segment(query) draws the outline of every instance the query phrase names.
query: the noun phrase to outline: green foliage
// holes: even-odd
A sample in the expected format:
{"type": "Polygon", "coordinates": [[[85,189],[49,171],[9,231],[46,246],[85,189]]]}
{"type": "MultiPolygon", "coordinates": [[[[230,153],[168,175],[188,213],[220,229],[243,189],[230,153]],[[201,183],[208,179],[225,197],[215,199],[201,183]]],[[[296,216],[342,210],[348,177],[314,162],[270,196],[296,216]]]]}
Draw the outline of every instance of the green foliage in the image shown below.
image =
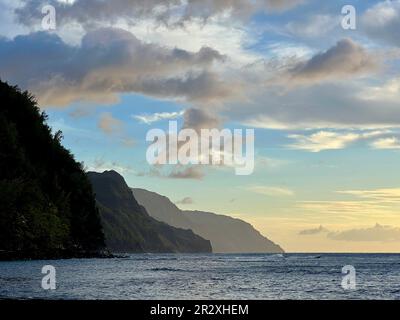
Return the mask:
{"type": "Polygon", "coordinates": [[[33,97],[27,92],[22,92],[17,88],[0,81],[0,252],[10,252],[21,258],[37,258],[81,255],[85,252],[92,252],[104,248],[104,240],[98,211],[96,207],[91,185],[82,168],[81,164],[75,161],[71,153],[61,145],[62,133],[58,132],[53,135],[46,122],[47,116],[40,111],[33,97]]]}

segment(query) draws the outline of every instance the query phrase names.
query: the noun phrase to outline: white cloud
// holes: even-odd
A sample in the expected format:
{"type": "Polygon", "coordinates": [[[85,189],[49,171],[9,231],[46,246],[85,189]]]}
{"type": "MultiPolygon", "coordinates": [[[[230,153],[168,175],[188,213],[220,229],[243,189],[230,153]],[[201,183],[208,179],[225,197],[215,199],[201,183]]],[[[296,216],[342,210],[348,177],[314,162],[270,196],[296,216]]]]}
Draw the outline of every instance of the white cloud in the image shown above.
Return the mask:
{"type": "Polygon", "coordinates": [[[371,143],[371,146],[375,149],[400,149],[400,139],[399,139],[395,137],[391,137],[387,138],[384,138],[376,140],[371,143]]]}
{"type": "Polygon", "coordinates": [[[273,197],[278,196],[293,196],[295,192],[287,188],[272,186],[251,186],[247,188],[245,188],[249,191],[260,194],[273,197]]]}
{"type": "MultiPolygon", "coordinates": [[[[364,140],[368,140],[389,134],[390,134],[391,130],[372,130],[374,131],[354,132],[346,132],[320,131],[309,135],[291,134],[288,137],[297,141],[286,146],[292,149],[304,150],[312,152],[319,152],[325,150],[332,150],[343,149],[358,141],[364,140]]],[[[382,138],[371,143],[371,145],[375,147],[380,144],[382,146],[386,143],[388,143],[387,138],[382,138]]]]}
{"type": "MultiPolygon", "coordinates": [[[[157,43],[162,46],[170,48],[178,47],[185,50],[194,52],[199,50],[203,47],[210,47],[228,56],[232,63],[242,65],[248,64],[263,57],[262,53],[257,53],[245,48],[257,42],[257,32],[248,27],[246,27],[241,24],[233,24],[229,21],[211,18],[205,25],[202,21],[195,19],[187,22],[184,28],[169,28],[165,25],[156,24],[151,20],[142,20],[132,25],[121,24],[120,27],[130,31],[141,40],[147,43],[157,43]]],[[[216,67],[221,68],[221,66],[216,67]]]]}
{"type": "Polygon", "coordinates": [[[304,135],[294,134],[288,136],[289,138],[297,140],[296,142],[287,146],[292,149],[296,149],[309,151],[314,152],[319,152],[325,150],[343,149],[350,144],[360,139],[360,135],[355,133],[340,134],[335,132],[323,131],[319,131],[321,132],[314,133],[308,136],[304,135]]]}
{"type": "Polygon", "coordinates": [[[184,114],[184,110],[179,112],[165,112],[150,114],[136,115],[132,115],[132,118],[136,119],[146,124],[149,124],[163,120],[175,119],[180,117],[184,114]]]}
{"type": "Polygon", "coordinates": [[[85,163],[85,171],[89,171],[102,172],[111,170],[115,170],[121,174],[126,173],[133,173],[134,171],[132,167],[124,165],[115,161],[107,161],[103,159],[99,158],[91,162],[87,165],[85,163]]]}
{"type": "Polygon", "coordinates": [[[396,77],[385,82],[380,86],[368,86],[359,93],[360,100],[361,99],[375,101],[382,101],[380,102],[388,101],[395,102],[400,101],[400,78],[396,77]]]}

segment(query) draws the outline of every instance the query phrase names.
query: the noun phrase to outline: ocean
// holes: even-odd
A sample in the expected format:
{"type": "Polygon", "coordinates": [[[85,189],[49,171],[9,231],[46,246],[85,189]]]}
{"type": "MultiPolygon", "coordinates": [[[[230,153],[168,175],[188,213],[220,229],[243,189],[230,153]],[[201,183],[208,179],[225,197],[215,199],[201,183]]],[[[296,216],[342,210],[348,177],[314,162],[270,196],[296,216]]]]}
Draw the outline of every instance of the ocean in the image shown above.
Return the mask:
{"type": "Polygon", "coordinates": [[[0,298],[32,299],[36,298],[47,299],[400,299],[400,254],[314,254],[134,254],[124,258],[104,259],[75,259],[40,261],[20,261],[0,262],[0,298]],[[43,265],[53,265],[56,271],[56,290],[46,290],[42,289],[42,279],[45,275],[41,273],[43,265]],[[355,289],[342,288],[342,280],[346,275],[341,272],[344,265],[352,265],[355,270],[355,289]]]}

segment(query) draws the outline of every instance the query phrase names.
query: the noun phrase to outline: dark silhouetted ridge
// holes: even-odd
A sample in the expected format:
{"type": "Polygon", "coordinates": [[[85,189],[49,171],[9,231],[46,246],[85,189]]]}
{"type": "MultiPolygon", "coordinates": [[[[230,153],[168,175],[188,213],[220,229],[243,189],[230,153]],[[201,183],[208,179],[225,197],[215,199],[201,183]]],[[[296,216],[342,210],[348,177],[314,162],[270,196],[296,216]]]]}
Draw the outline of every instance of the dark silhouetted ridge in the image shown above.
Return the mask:
{"type": "Polygon", "coordinates": [[[106,238],[107,247],[114,252],[183,252],[189,253],[206,252],[211,252],[211,247],[210,242],[195,234],[190,230],[186,230],[170,226],[165,223],[156,220],[149,216],[145,208],[138,204],[130,189],[121,175],[114,171],[106,171],[102,173],[89,172],[88,175],[92,183],[99,209],[101,214],[103,226],[106,238]]]}
{"type": "Polygon", "coordinates": [[[81,164],[75,161],[71,153],[61,145],[62,135],[60,131],[54,134],[46,123],[47,116],[40,111],[33,97],[27,92],[22,92],[17,88],[0,81],[0,259],[30,259],[97,256],[104,247],[104,239],[98,212],[90,183],[82,168],[81,164]]]}

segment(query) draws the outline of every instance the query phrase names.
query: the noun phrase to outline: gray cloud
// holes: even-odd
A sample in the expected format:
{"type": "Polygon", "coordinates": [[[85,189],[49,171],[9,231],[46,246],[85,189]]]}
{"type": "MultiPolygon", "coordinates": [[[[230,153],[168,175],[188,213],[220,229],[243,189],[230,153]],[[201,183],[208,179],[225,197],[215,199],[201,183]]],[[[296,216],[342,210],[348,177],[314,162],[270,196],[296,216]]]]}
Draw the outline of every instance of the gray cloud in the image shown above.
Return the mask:
{"type": "Polygon", "coordinates": [[[246,83],[245,89],[247,100],[238,102],[229,102],[221,115],[250,126],[263,128],[286,129],[323,128],[361,128],[365,129],[396,126],[400,125],[400,111],[396,106],[397,97],[394,91],[388,100],[387,90],[389,81],[383,80],[373,88],[367,91],[366,86],[372,78],[376,81],[381,61],[379,55],[368,51],[360,45],[349,39],[343,39],[329,49],[301,62],[286,58],[281,61],[254,66],[249,70],[259,70],[263,68],[265,72],[253,72],[246,83]]]}
{"type": "Polygon", "coordinates": [[[203,167],[199,165],[191,166],[183,166],[178,164],[178,165],[173,166],[171,170],[165,169],[164,171],[162,166],[153,166],[147,171],[139,172],[136,176],[146,176],[159,178],[176,179],[186,179],[201,180],[205,177],[205,172],[203,171],[203,167]]]}
{"type": "Polygon", "coordinates": [[[19,22],[25,25],[32,25],[40,23],[40,19],[43,15],[40,9],[46,4],[51,4],[56,8],[58,23],[63,24],[71,22],[76,22],[88,27],[101,23],[113,23],[122,20],[133,23],[139,18],[152,18],[167,24],[171,23],[172,18],[178,24],[193,18],[207,19],[213,16],[230,11],[232,16],[237,17],[246,18],[258,10],[270,12],[287,10],[304,2],[304,0],[220,0],[213,1],[195,0],[115,0],[111,1],[89,0],[76,0],[71,4],[67,4],[54,0],[25,0],[23,5],[15,11],[19,22]]]}
{"type": "Polygon", "coordinates": [[[160,79],[146,79],[138,83],[134,83],[131,88],[125,88],[129,91],[140,92],[157,97],[178,98],[184,98],[190,101],[197,103],[211,102],[216,104],[227,99],[234,94],[229,85],[218,79],[217,75],[208,71],[203,71],[199,73],[195,72],[189,72],[182,77],[175,77],[160,79]]]}
{"type": "Polygon", "coordinates": [[[400,241],[400,228],[389,226],[385,226],[377,224],[374,227],[362,229],[354,229],[338,232],[333,232],[328,234],[328,238],[335,240],[348,241],[357,241],[355,242],[364,241],[376,241],[381,242],[400,241]]]}
{"type": "Polygon", "coordinates": [[[192,108],[185,110],[183,128],[191,128],[199,132],[203,129],[219,128],[221,124],[221,121],[217,115],[207,110],[195,108],[192,108]]]}
{"type": "Polygon", "coordinates": [[[130,33],[121,29],[104,28],[86,34],[79,47],[67,45],[57,35],[41,32],[16,37],[12,40],[0,39],[0,71],[3,78],[35,93],[43,105],[66,105],[75,101],[94,101],[106,103],[118,101],[118,93],[133,92],[162,97],[180,98],[185,100],[203,102],[221,99],[229,95],[229,90],[208,68],[215,62],[222,62],[225,58],[212,48],[204,47],[195,53],[177,49],[170,49],[156,45],[143,43],[130,33]]]}
{"type": "Polygon", "coordinates": [[[322,80],[328,80],[342,78],[345,76],[349,76],[353,77],[359,75],[364,75],[376,71],[378,68],[378,62],[376,58],[370,54],[360,45],[349,39],[341,39],[337,44],[326,51],[316,55],[307,61],[298,63],[296,66],[289,70],[289,75],[292,81],[296,83],[307,83],[318,82],[322,80]]]}
{"type": "Polygon", "coordinates": [[[396,0],[391,1],[383,1],[376,4],[367,10],[360,19],[360,27],[367,35],[375,40],[398,46],[400,45],[400,35],[398,31],[400,30],[400,1],[396,0]]]}
{"type": "Polygon", "coordinates": [[[316,83],[312,86],[299,86],[286,90],[278,86],[268,87],[261,91],[254,90],[254,95],[251,99],[251,103],[246,104],[245,109],[241,103],[230,104],[223,115],[229,116],[232,120],[240,122],[250,126],[262,128],[289,129],[320,128],[357,128],[368,129],[400,126],[400,110],[395,101],[387,100],[383,97],[375,100],[364,99],[363,93],[365,86],[361,82],[316,83]]]}
{"type": "Polygon", "coordinates": [[[190,197],[186,197],[174,203],[176,204],[180,204],[184,205],[193,204],[194,202],[192,198],[190,197]]]}
{"type": "Polygon", "coordinates": [[[302,235],[314,235],[323,233],[327,233],[328,231],[329,230],[325,228],[321,225],[317,228],[315,228],[302,230],[297,234],[302,235]]]}
{"type": "Polygon", "coordinates": [[[260,2],[263,3],[268,9],[272,10],[276,10],[280,11],[289,9],[304,3],[307,1],[305,0],[264,0],[260,2]]]}
{"type": "Polygon", "coordinates": [[[197,165],[198,166],[191,166],[181,169],[177,166],[168,176],[169,178],[178,179],[189,179],[202,180],[205,175],[201,167],[197,165]]]}

